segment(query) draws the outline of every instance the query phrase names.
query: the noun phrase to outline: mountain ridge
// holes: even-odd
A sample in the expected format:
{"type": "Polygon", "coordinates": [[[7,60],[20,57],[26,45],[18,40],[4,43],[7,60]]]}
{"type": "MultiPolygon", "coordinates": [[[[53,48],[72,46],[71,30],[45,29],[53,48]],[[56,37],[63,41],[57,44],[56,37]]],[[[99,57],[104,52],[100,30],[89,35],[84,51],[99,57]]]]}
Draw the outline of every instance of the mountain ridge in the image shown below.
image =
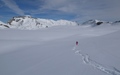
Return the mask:
{"type": "Polygon", "coordinates": [[[63,25],[72,25],[73,26],[78,25],[78,23],[66,20],[55,20],[57,21],[50,19],[44,19],[38,18],[34,18],[30,16],[19,16],[17,17],[13,17],[9,22],[8,20],[8,25],[12,26],[10,27],[12,28],[25,29],[29,29],[29,30],[33,29],[46,28],[54,26],[63,25]]]}
{"type": "Polygon", "coordinates": [[[9,26],[3,22],[1,20],[0,22],[0,27],[1,29],[8,28],[9,28],[9,26]]]}
{"type": "Polygon", "coordinates": [[[95,19],[92,19],[87,21],[82,23],[82,25],[86,25],[97,26],[104,24],[112,24],[112,22],[104,21],[99,20],[95,19]]]}
{"type": "Polygon", "coordinates": [[[109,25],[113,25],[120,24],[120,21],[111,22],[103,21],[95,19],[92,19],[82,23],[82,24],[77,23],[77,22],[66,20],[61,20],[63,19],[59,20],[45,19],[39,18],[35,18],[30,16],[30,15],[27,15],[23,16],[16,16],[10,19],[7,23],[2,23],[4,22],[0,21],[0,29],[9,28],[14,28],[28,30],[34,30],[42,28],[46,28],[55,26],[59,26],[62,25],[62,26],[66,25],[77,26],[81,25],[84,26],[88,25],[94,27],[94,26],[105,25],[105,24],[109,25]]]}

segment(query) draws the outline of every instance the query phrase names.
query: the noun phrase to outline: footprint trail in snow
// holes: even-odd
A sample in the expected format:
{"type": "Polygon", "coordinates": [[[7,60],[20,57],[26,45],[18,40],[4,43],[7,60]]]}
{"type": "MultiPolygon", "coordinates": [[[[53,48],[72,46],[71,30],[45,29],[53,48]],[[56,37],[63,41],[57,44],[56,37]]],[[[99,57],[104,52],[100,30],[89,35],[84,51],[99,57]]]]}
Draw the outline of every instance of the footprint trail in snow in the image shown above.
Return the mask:
{"type": "Polygon", "coordinates": [[[75,53],[81,56],[84,63],[85,64],[87,64],[95,68],[96,69],[97,69],[107,74],[114,75],[120,75],[120,71],[114,67],[115,68],[111,69],[105,67],[101,64],[91,59],[89,55],[87,54],[82,53],[82,51],[81,50],[77,50],[77,46],[75,46],[74,48],[73,46],[73,51],[74,49],[75,53]]]}

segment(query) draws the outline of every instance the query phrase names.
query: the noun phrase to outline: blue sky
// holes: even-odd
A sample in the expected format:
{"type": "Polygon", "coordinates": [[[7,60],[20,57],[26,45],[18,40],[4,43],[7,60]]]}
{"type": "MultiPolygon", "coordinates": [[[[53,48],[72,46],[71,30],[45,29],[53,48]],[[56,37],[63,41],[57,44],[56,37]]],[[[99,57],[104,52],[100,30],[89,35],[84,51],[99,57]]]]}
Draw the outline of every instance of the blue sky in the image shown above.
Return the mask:
{"type": "Polygon", "coordinates": [[[42,18],[52,19],[56,20],[61,19],[65,19],[74,21],[83,22],[90,19],[96,19],[109,21],[113,21],[120,20],[120,4],[120,0],[0,0],[0,20],[4,22],[6,22],[11,18],[15,16],[30,15],[33,17],[42,18]]]}

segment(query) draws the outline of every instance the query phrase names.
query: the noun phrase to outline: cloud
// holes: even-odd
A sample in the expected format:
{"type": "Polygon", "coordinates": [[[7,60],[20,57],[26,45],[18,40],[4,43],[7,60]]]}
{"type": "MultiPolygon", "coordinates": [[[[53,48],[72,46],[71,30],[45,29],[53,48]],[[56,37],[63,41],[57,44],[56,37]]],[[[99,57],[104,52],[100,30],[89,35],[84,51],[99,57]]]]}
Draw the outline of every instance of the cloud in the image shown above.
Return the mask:
{"type": "Polygon", "coordinates": [[[81,19],[79,20],[83,19],[85,20],[92,19],[98,19],[109,20],[119,18],[120,14],[119,16],[120,9],[119,11],[120,3],[119,5],[120,1],[120,0],[45,0],[45,2],[41,9],[42,10],[56,10],[62,12],[74,14],[76,15],[76,18],[74,19],[81,19]]]}
{"type": "Polygon", "coordinates": [[[20,9],[18,5],[12,0],[2,0],[5,4],[5,5],[15,12],[15,13],[20,15],[24,15],[24,11],[20,9]]]}
{"type": "Polygon", "coordinates": [[[51,13],[54,17],[54,14],[57,18],[58,17],[62,14],[67,14],[74,15],[73,20],[86,21],[84,20],[94,19],[107,20],[111,20],[120,19],[119,16],[120,16],[119,12],[120,12],[119,8],[120,6],[120,0],[2,0],[5,4],[5,5],[11,9],[16,13],[20,15],[24,15],[24,13],[27,13],[33,15],[40,15],[38,14],[42,15],[43,13],[44,17],[46,15],[51,15],[51,13]],[[24,8],[25,6],[26,9],[21,10],[17,4],[16,3],[16,2],[20,4],[23,4],[21,8],[24,8]],[[25,5],[31,5],[31,7],[27,8],[27,6],[25,5]],[[27,11],[22,11],[25,10],[26,10],[27,9],[27,11]]]}
{"type": "Polygon", "coordinates": [[[111,0],[99,0],[101,1],[97,0],[95,1],[93,0],[92,0],[91,4],[87,2],[86,5],[87,3],[87,8],[84,4],[83,8],[81,8],[81,11],[79,11],[83,17],[83,19],[86,19],[84,20],[89,19],[98,19],[110,21],[116,20],[120,19],[119,17],[120,15],[119,13],[120,11],[119,9],[120,5],[119,6],[120,1],[118,0],[113,0],[115,1],[111,0]]]}
{"type": "Polygon", "coordinates": [[[70,8],[69,4],[70,5],[72,0],[45,0],[44,5],[43,4],[42,8],[39,9],[44,9],[53,10],[64,11],[69,10],[69,6],[70,8]]]}

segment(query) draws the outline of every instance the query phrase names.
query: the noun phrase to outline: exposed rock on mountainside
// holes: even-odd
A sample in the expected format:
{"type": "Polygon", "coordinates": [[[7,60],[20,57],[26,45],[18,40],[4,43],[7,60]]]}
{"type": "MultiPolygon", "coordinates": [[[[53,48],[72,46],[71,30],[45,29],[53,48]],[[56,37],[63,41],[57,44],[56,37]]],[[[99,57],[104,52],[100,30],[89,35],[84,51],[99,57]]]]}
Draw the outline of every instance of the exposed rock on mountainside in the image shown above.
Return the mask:
{"type": "Polygon", "coordinates": [[[74,26],[82,25],[85,26],[92,26],[93,27],[101,25],[119,25],[120,23],[120,19],[119,21],[111,22],[104,21],[98,20],[89,20],[81,24],[80,24],[76,22],[65,20],[56,20],[48,19],[34,18],[29,15],[25,15],[27,16],[18,16],[14,17],[7,22],[7,24],[2,22],[1,20],[0,23],[0,27],[1,29],[8,28],[15,28],[19,29],[32,30],[43,28],[46,28],[54,26],[62,26],[67,25],[71,26],[69,25],[74,26]]]}
{"type": "Polygon", "coordinates": [[[77,25],[78,25],[78,23],[66,20],[59,20],[55,21],[55,20],[48,19],[34,18],[30,16],[26,15],[28,16],[22,16],[14,17],[7,23],[13,28],[26,29],[31,29],[29,30],[34,29],[45,28],[54,26],[63,25],[74,25],[72,26],[77,25]]]}
{"type": "Polygon", "coordinates": [[[112,24],[109,22],[97,20],[89,20],[85,22],[81,25],[87,25],[96,26],[104,24],[112,24]]]}
{"type": "Polygon", "coordinates": [[[0,29],[9,28],[9,26],[1,21],[0,22],[0,28],[2,28],[0,29]]]}

